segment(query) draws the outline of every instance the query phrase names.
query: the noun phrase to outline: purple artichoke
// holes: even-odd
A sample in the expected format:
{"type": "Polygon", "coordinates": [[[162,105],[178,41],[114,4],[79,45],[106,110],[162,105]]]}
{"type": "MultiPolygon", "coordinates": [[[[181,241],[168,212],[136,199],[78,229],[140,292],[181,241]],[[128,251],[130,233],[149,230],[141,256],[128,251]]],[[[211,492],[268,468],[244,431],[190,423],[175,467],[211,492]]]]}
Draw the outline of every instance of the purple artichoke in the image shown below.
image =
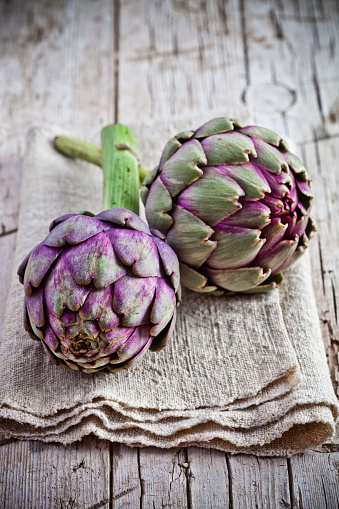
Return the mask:
{"type": "Polygon", "coordinates": [[[174,326],[179,287],[179,266],[177,257],[170,247],[151,232],[145,223],[134,213],[125,209],[109,209],[93,217],[80,214],[67,214],[52,222],[49,234],[43,242],[33,249],[19,267],[18,273],[25,290],[25,308],[24,319],[25,327],[33,339],[40,340],[52,360],[57,364],[87,373],[98,372],[110,373],[130,366],[149,349],[154,351],[163,348],[174,326]]]}
{"type": "Polygon", "coordinates": [[[287,142],[270,130],[256,126],[242,126],[239,121],[225,118],[218,118],[208,122],[196,130],[179,133],[167,143],[158,166],[145,177],[142,194],[149,226],[158,229],[178,256],[180,263],[181,281],[186,287],[199,292],[259,292],[273,289],[282,279],[282,273],[307,247],[309,239],[315,229],[310,214],[312,199],[311,180],[302,162],[288,150],[287,142]]]}

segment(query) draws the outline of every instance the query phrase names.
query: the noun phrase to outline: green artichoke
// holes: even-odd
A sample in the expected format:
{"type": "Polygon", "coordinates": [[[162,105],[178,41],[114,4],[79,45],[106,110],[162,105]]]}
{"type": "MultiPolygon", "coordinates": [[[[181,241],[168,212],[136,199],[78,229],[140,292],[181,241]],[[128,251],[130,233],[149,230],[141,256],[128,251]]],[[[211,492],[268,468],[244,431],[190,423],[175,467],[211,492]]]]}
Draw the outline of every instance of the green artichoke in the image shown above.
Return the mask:
{"type": "Polygon", "coordinates": [[[97,372],[108,373],[132,366],[148,349],[157,350],[163,348],[174,326],[176,308],[179,298],[179,265],[177,257],[171,248],[151,232],[146,224],[134,213],[125,209],[109,209],[93,217],[80,214],[67,214],[51,222],[49,236],[31,251],[19,267],[18,273],[25,290],[25,303],[24,324],[31,337],[41,341],[47,353],[56,364],[88,373],[97,372]]]}
{"type": "Polygon", "coordinates": [[[310,215],[312,199],[311,180],[302,162],[289,151],[286,141],[270,130],[256,126],[243,127],[237,119],[217,118],[206,123],[195,131],[181,132],[169,141],[165,147],[158,166],[146,176],[142,190],[142,198],[145,205],[146,216],[150,227],[159,230],[178,256],[180,262],[181,282],[191,290],[221,294],[225,292],[263,292],[275,287],[282,281],[282,272],[304,252],[315,228],[310,215]]]}

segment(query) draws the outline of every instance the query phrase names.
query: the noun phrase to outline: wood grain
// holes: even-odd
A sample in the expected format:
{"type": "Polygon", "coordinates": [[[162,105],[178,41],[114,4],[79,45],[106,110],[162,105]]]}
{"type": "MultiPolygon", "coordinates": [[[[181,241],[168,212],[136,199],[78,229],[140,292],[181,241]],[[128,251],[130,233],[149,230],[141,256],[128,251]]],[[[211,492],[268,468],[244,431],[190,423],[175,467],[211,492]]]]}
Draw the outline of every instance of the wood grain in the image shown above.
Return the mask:
{"type": "Polygon", "coordinates": [[[325,128],[320,90],[324,81],[322,77],[322,67],[331,68],[338,77],[338,66],[328,65],[328,58],[321,65],[321,69],[315,65],[315,61],[320,62],[323,54],[328,52],[331,38],[319,41],[318,28],[327,28],[332,31],[324,33],[332,34],[336,30],[328,25],[332,16],[338,14],[333,3],[326,15],[322,7],[326,2],[315,2],[310,10],[310,2],[246,2],[245,17],[248,50],[249,84],[245,97],[254,115],[255,121],[293,138],[296,144],[324,136],[325,128]],[[311,9],[313,18],[309,18],[311,9]]]}
{"type": "Polygon", "coordinates": [[[227,464],[227,458],[225,454],[219,451],[194,447],[187,448],[187,463],[183,464],[188,481],[188,494],[190,503],[189,507],[200,509],[222,509],[229,506],[230,502],[230,496],[229,474],[227,464]]]}
{"type": "MultiPolygon", "coordinates": [[[[88,136],[116,118],[124,122],[220,109],[220,114],[236,115],[245,121],[251,114],[256,121],[296,140],[314,180],[317,196],[314,209],[319,232],[311,248],[315,290],[332,380],[338,385],[338,305],[339,241],[337,223],[339,215],[338,202],[339,67],[338,62],[339,4],[334,0],[323,1],[309,0],[288,1],[240,0],[198,2],[194,0],[169,0],[165,2],[146,0],[62,0],[53,4],[47,0],[13,1],[0,3],[0,74],[2,85],[0,93],[0,235],[0,332],[9,288],[19,206],[20,166],[17,159],[23,155],[25,132],[32,124],[46,122],[60,125],[76,134],[86,131],[88,136]]],[[[338,506],[338,445],[328,444],[319,451],[296,456],[289,460],[241,455],[227,457],[218,451],[194,448],[163,451],[152,448],[134,449],[89,437],[66,448],[60,445],[31,442],[1,441],[0,447],[0,497],[5,508],[25,508],[174,507],[184,508],[255,507],[333,508],[338,506]]]]}
{"type": "MultiPolygon", "coordinates": [[[[59,125],[75,134],[85,132],[90,134],[114,119],[113,32],[113,3],[109,0],[100,0],[100,4],[90,1],[73,0],[54,3],[36,0],[25,2],[17,1],[0,3],[0,82],[7,84],[2,89],[0,97],[0,224],[2,233],[16,231],[17,225],[20,185],[20,168],[16,159],[23,155],[26,131],[34,124],[46,122],[59,125]]],[[[0,499],[5,501],[5,507],[23,509],[41,507],[66,508],[107,507],[110,494],[109,476],[110,468],[109,443],[88,439],[78,444],[71,445],[66,449],[60,445],[48,445],[36,442],[4,443],[0,449],[3,480],[0,487],[4,490],[0,499]],[[71,470],[79,465],[79,469],[71,470]]],[[[5,296],[9,288],[11,268],[15,244],[15,233],[0,238],[0,274],[1,280],[0,299],[0,328],[1,332],[5,306],[5,296]]]]}
{"type": "Polygon", "coordinates": [[[311,509],[318,508],[334,509],[339,507],[339,494],[338,490],[339,480],[339,453],[323,454],[315,452],[311,452],[306,454],[290,458],[291,476],[291,486],[293,507],[297,509],[311,509]]]}
{"type": "Polygon", "coordinates": [[[15,159],[0,161],[0,262],[0,279],[1,283],[0,288],[0,340],[1,338],[1,332],[4,318],[7,296],[9,292],[12,274],[12,262],[14,255],[18,217],[20,196],[22,167],[21,160],[15,159]]]}
{"type": "Polygon", "coordinates": [[[57,2],[34,0],[28,2],[14,1],[0,3],[0,81],[5,84],[0,97],[0,160],[23,155],[26,131],[33,125],[45,122],[62,126],[66,130],[72,130],[74,134],[88,132],[89,135],[114,119],[114,86],[113,63],[114,55],[113,4],[111,0],[90,1],[74,0],[61,0],[57,2]]]}
{"type": "Polygon", "coordinates": [[[321,109],[324,127],[324,134],[330,136],[339,135],[339,53],[338,49],[339,41],[339,4],[334,0],[321,2],[322,11],[322,15],[315,24],[315,29],[317,36],[316,50],[314,56],[314,73],[316,77],[319,94],[319,102],[321,109]]]}
{"type": "Polygon", "coordinates": [[[10,159],[5,161],[0,160],[0,237],[15,232],[17,228],[19,207],[20,200],[21,184],[22,164],[20,159],[10,159]]]}
{"type": "Polygon", "coordinates": [[[252,508],[263,507],[282,508],[291,507],[289,484],[288,467],[286,458],[260,458],[250,455],[241,454],[229,457],[230,481],[233,505],[233,509],[252,508]]]}
{"type": "Polygon", "coordinates": [[[121,444],[112,444],[111,455],[112,468],[111,469],[111,509],[116,509],[120,508],[129,509],[133,509],[141,505],[143,488],[141,482],[140,475],[139,452],[137,448],[131,448],[121,444]]]}
{"type": "Polygon", "coordinates": [[[182,509],[189,508],[187,497],[187,486],[186,469],[183,464],[187,461],[185,449],[169,449],[163,450],[152,447],[139,449],[139,472],[141,484],[141,494],[140,507],[158,509],[165,507],[179,507],[182,509]]]}
{"type": "Polygon", "coordinates": [[[223,114],[230,115],[244,111],[242,92],[246,83],[241,17],[238,0],[219,2],[215,1],[203,2],[170,0],[172,1],[150,3],[146,1],[125,0],[121,5],[120,20],[119,95],[118,112],[120,121],[125,122],[152,117],[157,118],[165,118],[175,115],[187,115],[191,112],[207,111],[219,107],[223,114]],[[134,75],[137,79],[130,79],[134,75]]]}
{"type": "Polygon", "coordinates": [[[329,138],[313,143],[304,144],[304,159],[312,176],[316,197],[314,204],[314,213],[318,230],[316,237],[310,246],[312,255],[313,281],[322,331],[333,384],[339,397],[339,373],[338,369],[339,333],[338,313],[339,307],[339,281],[338,277],[339,263],[339,234],[337,222],[334,218],[339,217],[339,171],[331,171],[331,168],[336,168],[339,155],[339,146],[337,138],[329,138]]]}
{"type": "Polygon", "coordinates": [[[12,270],[12,262],[14,254],[15,245],[16,241],[16,233],[12,233],[5,236],[0,236],[0,278],[1,282],[0,289],[0,340],[1,338],[1,334],[4,318],[6,306],[7,297],[10,289],[12,270]]]}
{"type": "Polygon", "coordinates": [[[65,447],[59,444],[44,444],[37,441],[17,441],[0,447],[0,492],[1,508],[6,509],[78,509],[94,507],[108,509],[110,496],[109,491],[109,456],[107,452],[107,443],[92,437],[86,437],[85,439],[69,447],[65,447]]]}

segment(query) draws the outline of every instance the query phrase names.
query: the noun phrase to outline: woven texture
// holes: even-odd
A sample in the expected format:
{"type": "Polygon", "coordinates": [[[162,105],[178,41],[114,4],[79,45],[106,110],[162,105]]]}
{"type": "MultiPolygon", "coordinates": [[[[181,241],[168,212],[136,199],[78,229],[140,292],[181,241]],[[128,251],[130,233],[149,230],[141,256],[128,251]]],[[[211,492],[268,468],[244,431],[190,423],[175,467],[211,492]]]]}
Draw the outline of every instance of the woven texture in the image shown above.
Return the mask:
{"type": "MultiPolygon", "coordinates": [[[[281,455],[290,454],[319,444],[333,435],[337,409],[337,403],[330,380],[312,286],[309,259],[307,254],[288,271],[281,289],[265,295],[216,297],[184,291],[175,333],[165,349],[156,353],[148,353],[139,364],[129,370],[109,375],[90,375],[67,370],[53,365],[46,356],[40,343],[31,340],[22,325],[23,289],[14,273],[0,348],[0,433],[6,437],[70,443],[89,434],[134,446],[152,446],[164,447],[198,445],[233,452],[255,453],[261,455],[281,455]]],[[[89,164],[64,158],[53,149],[52,140],[61,130],[50,127],[37,127],[28,132],[24,167],[20,216],[14,265],[15,270],[26,254],[46,236],[49,222],[60,215],[87,209],[97,214],[100,210],[102,191],[102,171],[89,164]]],[[[136,135],[140,158],[145,166],[154,167],[166,140],[177,131],[193,126],[190,122],[165,124],[139,124],[132,127],[136,135]]]]}

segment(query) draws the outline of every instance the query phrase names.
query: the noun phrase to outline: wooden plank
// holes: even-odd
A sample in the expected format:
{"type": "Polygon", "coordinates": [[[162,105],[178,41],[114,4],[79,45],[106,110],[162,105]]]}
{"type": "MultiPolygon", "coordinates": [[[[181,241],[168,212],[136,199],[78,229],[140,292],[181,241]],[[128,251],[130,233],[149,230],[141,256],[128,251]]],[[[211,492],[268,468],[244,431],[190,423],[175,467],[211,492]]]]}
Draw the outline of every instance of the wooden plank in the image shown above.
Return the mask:
{"type": "Polygon", "coordinates": [[[245,98],[254,114],[255,122],[270,128],[284,135],[292,137],[296,142],[300,142],[313,139],[314,135],[323,135],[322,118],[322,113],[320,108],[314,62],[314,48],[316,41],[315,25],[318,21],[316,15],[310,19],[309,14],[310,10],[308,1],[308,9],[291,0],[284,2],[277,1],[276,3],[266,2],[246,2],[244,11],[249,68],[249,83],[245,94],[245,98]],[[307,110],[307,120],[304,118],[307,110]]]}
{"type": "Polygon", "coordinates": [[[92,437],[88,437],[70,447],[54,444],[44,444],[40,442],[17,441],[0,447],[0,497],[2,509],[53,509],[70,508],[74,509],[91,508],[109,508],[109,457],[107,453],[107,443],[92,437]]]}
{"type": "MultiPolygon", "coordinates": [[[[202,27],[213,27],[207,37],[197,37],[194,24],[199,17],[197,13],[193,14],[194,5],[189,2],[180,3],[181,19],[177,19],[177,12],[167,4],[159,5],[150,12],[140,3],[137,8],[133,2],[124,2],[121,21],[119,119],[126,122],[132,119],[180,114],[185,115],[190,110],[199,111],[203,102],[206,110],[212,104],[224,111],[230,108],[227,98],[219,95],[222,89],[219,83],[232,84],[231,90],[227,89],[235,109],[243,108],[238,99],[243,97],[258,122],[286,135],[292,136],[297,142],[323,135],[322,123],[323,117],[319,105],[317,82],[314,78],[313,46],[316,40],[315,25],[323,16],[317,5],[306,13],[305,6],[296,6],[294,2],[280,2],[274,11],[268,2],[246,2],[242,9],[242,3],[235,6],[232,25],[236,34],[232,33],[239,47],[238,35],[247,27],[247,33],[242,42],[243,46],[239,52],[234,53],[243,67],[243,77],[233,66],[231,82],[222,64],[216,73],[217,61],[221,63],[220,51],[224,51],[224,61],[232,61],[231,46],[221,25],[228,26],[223,17],[217,24],[211,15],[216,3],[207,3],[209,10],[202,27]],[[206,55],[205,44],[211,43],[214,54],[197,62],[194,48],[191,43],[200,40],[200,55],[206,55]],[[223,42],[217,45],[213,39],[213,32],[216,26],[223,42]],[[186,92],[193,89],[185,73],[195,76],[194,93],[186,92]],[[173,27],[178,27],[180,42],[173,27]],[[281,21],[279,13],[285,9],[281,21]],[[148,26],[148,34],[141,29],[148,26]],[[307,121],[302,121],[307,110],[307,121]],[[207,85],[214,83],[215,90],[207,85]],[[205,101],[200,98],[205,94],[205,101]]],[[[269,502],[266,506],[285,506],[289,499],[287,467],[284,461],[283,481],[278,477],[277,483],[282,494],[278,502],[270,492],[270,484],[275,480],[276,472],[267,477],[268,467],[262,466],[263,471],[257,474],[269,502]]],[[[206,463],[196,461],[194,476],[206,483],[206,463]]],[[[189,477],[191,500],[200,484],[189,477]]],[[[249,504],[255,504],[259,494],[249,492],[249,504]]],[[[241,508],[241,492],[233,493],[235,503],[241,508]]],[[[210,450],[211,458],[217,462],[218,453],[210,450]]],[[[244,480],[242,471],[238,470],[240,483],[244,480]]],[[[267,460],[269,466],[276,465],[276,460],[267,460]]],[[[226,20],[232,19],[227,12],[226,20]]],[[[256,460],[262,464],[262,458],[256,460]]],[[[230,461],[237,461],[232,457],[230,461]]]]}
{"type": "Polygon", "coordinates": [[[119,57],[119,121],[126,122],[151,118],[166,118],[177,115],[186,116],[193,113],[220,108],[220,114],[233,115],[243,113],[244,107],[241,95],[246,83],[245,61],[241,31],[241,14],[238,0],[226,2],[208,1],[198,5],[195,1],[137,2],[133,0],[127,0],[121,3],[119,57]]]}
{"type": "Polygon", "coordinates": [[[122,444],[112,444],[111,454],[112,452],[111,491],[111,509],[116,509],[120,508],[129,509],[133,509],[140,506],[141,501],[142,487],[140,478],[139,459],[139,452],[137,448],[131,448],[122,444]]]}
{"type": "Polygon", "coordinates": [[[226,456],[224,452],[190,446],[187,450],[187,462],[183,464],[188,482],[188,492],[190,504],[189,507],[196,509],[222,509],[230,506],[229,491],[229,482],[226,456]]]}
{"type": "Polygon", "coordinates": [[[16,231],[17,227],[21,185],[21,181],[22,167],[21,160],[17,159],[8,159],[10,160],[0,161],[0,237],[11,232],[16,231]]]}
{"type": "Polygon", "coordinates": [[[0,162],[0,261],[0,279],[1,283],[0,288],[0,340],[3,323],[7,297],[10,287],[12,272],[12,263],[14,255],[19,207],[22,165],[20,160],[14,159],[0,162]]]}
{"type": "Polygon", "coordinates": [[[3,85],[0,100],[1,130],[0,159],[22,156],[26,131],[34,124],[45,122],[55,124],[78,133],[86,132],[89,136],[114,118],[113,47],[114,42],[113,23],[113,2],[109,0],[100,0],[100,3],[87,0],[78,0],[54,2],[42,2],[35,0],[28,2],[14,1],[0,3],[0,78],[3,85]]]}
{"type": "Polygon", "coordinates": [[[168,507],[184,509],[189,507],[187,500],[188,494],[187,489],[186,468],[182,465],[187,462],[186,453],[185,449],[158,449],[151,446],[146,448],[141,448],[139,452],[139,473],[141,485],[141,493],[140,508],[147,509],[151,507],[154,509],[168,507]]]}
{"type": "Polygon", "coordinates": [[[12,233],[5,236],[0,236],[0,279],[1,283],[0,288],[0,341],[6,306],[7,297],[10,289],[12,270],[12,263],[14,254],[16,239],[16,233],[12,233]]]}
{"type": "MultiPolygon", "coordinates": [[[[334,64],[338,56],[331,46],[336,46],[338,28],[334,26],[338,13],[338,7],[332,2],[313,2],[310,10],[310,2],[289,2],[272,4],[265,2],[247,2],[244,15],[246,28],[249,60],[249,85],[245,97],[254,113],[256,122],[274,129],[298,142],[309,141],[303,145],[302,156],[313,178],[316,198],[313,214],[317,221],[319,233],[311,243],[312,262],[315,291],[322,328],[332,379],[338,394],[339,373],[338,368],[339,339],[338,316],[339,303],[338,298],[339,291],[338,270],[339,259],[338,250],[332,247],[339,245],[339,239],[333,217],[338,217],[338,191],[339,184],[337,172],[328,170],[336,167],[338,154],[338,141],[335,137],[332,141],[325,138],[328,133],[322,97],[322,86],[333,87],[333,83],[337,83],[338,66],[334,64]],[[312,143],[313,138],[323,138],[317,146],[312,143]],[[303,117],[307,110],[307,121],[300,121],[303,117]],[[288,94],[291,100],[289,105],[288,94]]],[[[335,86],[336,95],[339,88],[335,86]]]]}
{"type": "Polygon", "coordinates": [[[315,196],[313,213],[317,223],[318,231],[310,246],[313,272],[313,281],[326,351],[332,379],[337,395],[339,395],[339,366],[338,362],[339,344],[339,324],[338,320],[339,300],[339,249],[339,235],[337,222],[335,218],[339,218],[339,173],[330,169],[336,168],[339,155],[339,146],[337,138],[321,140],[315,143],[309,143],[304,146],[304,159],[313,180],[315,196]]]}
{"type": "MultiPolygon", "coordinates": [[[[16,163],[9,160],[23,155],[26,131],[34,124],[47,122],[89,137],[103,125],[114,120],[114,63],[113,2],[109,0],[100,0],[100,4],[89,0],[78,0],[42,3],[37,0],[26,2],[17,1],[0,3],[0,77],[3,84],[0,99],[0,160],[2,164],[0,174],[0,223],[2,232],[15,230],[17,225],[20,170],[16,163]]],[[[52,507],[59,508],[108,507],[110,494],[109,481],[109,443],[88,438],[81,442],[67,447],[31,442],[4,443],[0,449],[2,499],[7,508],[21,508],[52,507]]],[[[15,234],[0,238],[1,275],[0,306],[0,330],[2,326],[6,294],[9,287],[15,239],[15,234]]]]}
{"type": "MultiPolygon", "coordinates": [[[[199,6],[194,2],[137,2],[133,0],[125,0],[120,7],[119,75],[118,120],[123,123],[150,118],[165,118],[173,116],[187,116],[191,113],[203,112],[220,107],[220,115],[236,115],[246,117],[242,94],[246,81],[246,67],[243,42],[241,11],[237,0],[222,3],[215,1],[205,2],[199,6]]],[[[186,495],[192,507],[223,507],[228,500],[228,478],[224,455],[218,451],[188,448],[189,468],[182,467],[188,462],[181,451],[181,461],[176,458],[176,452],[158,451],[151,449],[141,449],[139,458],[141,477],[143,481],[142,507],[156,507],[172,503],[174,507],[186,507],[186,495]],[[185,484],[186,476],[188,481],[188,493],[185,484]],[[213,464],[215,469],[211,478],[213,464]],[[176,490],[173,497],[174,486],[176,490]]]]}
{"type": "Polygon", "coordinates": [[[333,509],[339,507],[339,493],[338,489],[339,481],[339,453],[326,453],[311,452],[294,456],[289,460],[291,468],[291,487],[293,508],[298,509],[309,509],[320,508],[333,509]]]}
{"type": "Polygon", "coordinates": [[[339,135],[339,54],[338,50],[339,44],[339,4],[334,0],[321,2],[323,13],[323,17],[316,23],[317,41],[314,57],[314,62],[315,74],[317,78],[317,84],[319,91],[319,100],[321,107],[325,131],[326,135],[339,135]]]}
{"type": "MultiPolygon", "coordinates": [[[[284,114],[294,102],[294,90],[292,85],[281,80],[277,80],[275,67],[277,57],[277,53],[281,53],[282,40],[283,35],[274,22],[274,11],[270,2],[252,2],[246,1],[243,7],[243,26],[248,58],[248,74],[247,85],[244,91],[244,98],[254,118],[254,122],[281,133],[285,132],[284,114]]],[[[283,55],[279,54],[279,65],[282,65],[283,55]]]]}
{"type": "Polygon", "coordinates": [[[229,465],[231,489],[233,509],[254,508],[252,509],[269,507],[285,509],[291,506],[289,487],[288,467],[286,458],[261,458],[251,455],[242,454],[229,457],[229,465]]]}

